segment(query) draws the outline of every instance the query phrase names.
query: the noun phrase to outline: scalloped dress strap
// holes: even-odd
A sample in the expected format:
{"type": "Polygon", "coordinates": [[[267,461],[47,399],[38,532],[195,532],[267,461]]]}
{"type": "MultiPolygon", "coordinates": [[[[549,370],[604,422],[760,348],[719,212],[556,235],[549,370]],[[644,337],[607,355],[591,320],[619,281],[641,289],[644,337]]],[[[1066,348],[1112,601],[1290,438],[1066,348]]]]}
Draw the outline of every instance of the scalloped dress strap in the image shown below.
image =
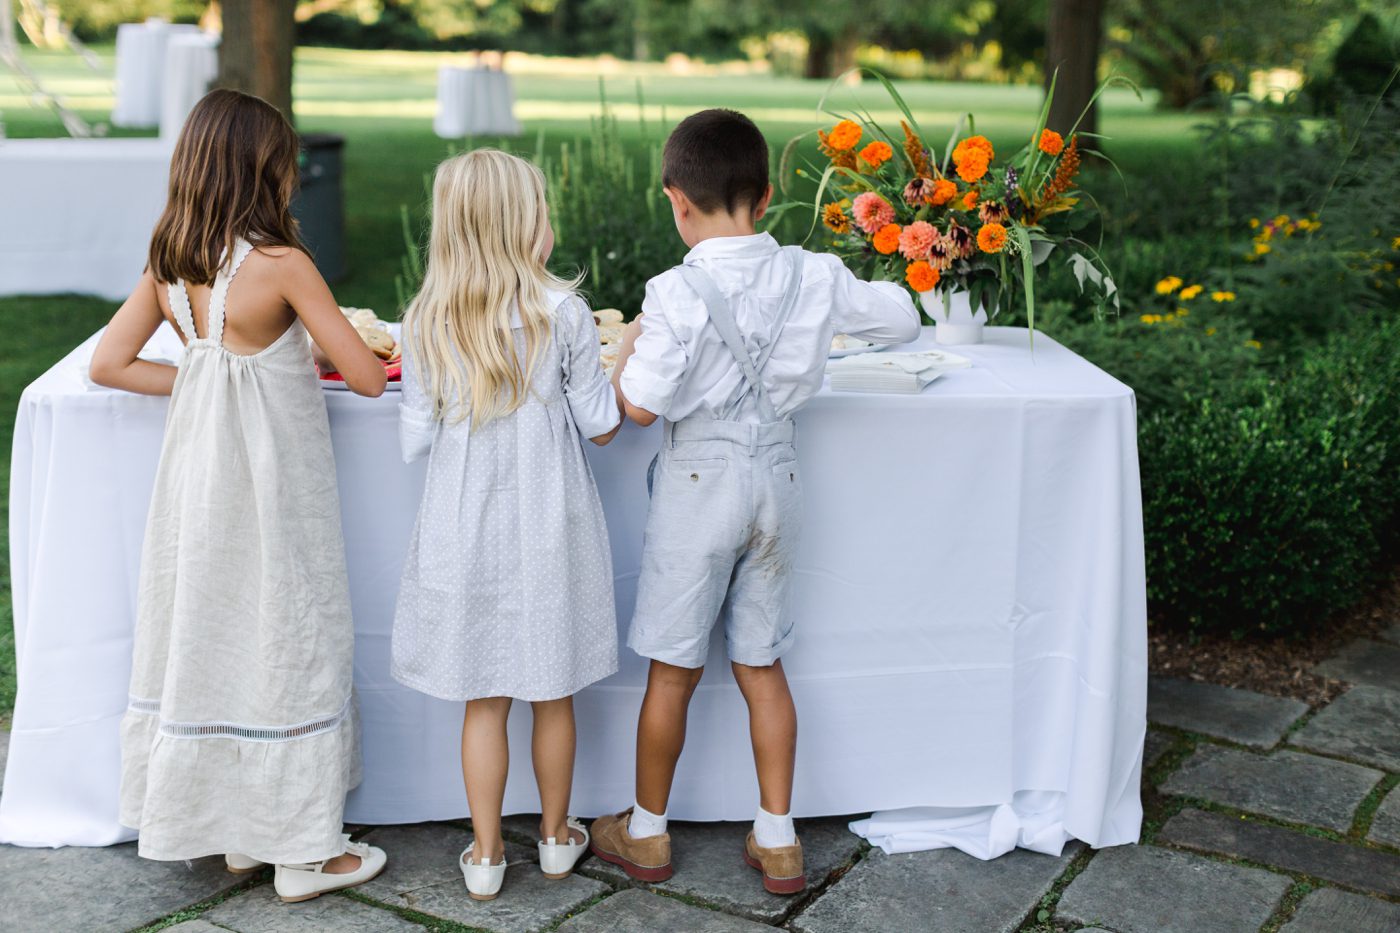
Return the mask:
{"type": "Polygon", "coordinates": [[[222,346],[227,294],[229,285],[242,263],[253,248],[250,242],[240,238],[235,244],[233,256],[218,273],[210,295],[208,318],[208,338],[217,345],[222,346]]]}
{"type": "Polygon", "coordinates": [[[182,332],[187,342],[196,340],[197,338],[189,296],[183,281],[178,280],[167,285],[167,296],[178,331],[182,332]]]}

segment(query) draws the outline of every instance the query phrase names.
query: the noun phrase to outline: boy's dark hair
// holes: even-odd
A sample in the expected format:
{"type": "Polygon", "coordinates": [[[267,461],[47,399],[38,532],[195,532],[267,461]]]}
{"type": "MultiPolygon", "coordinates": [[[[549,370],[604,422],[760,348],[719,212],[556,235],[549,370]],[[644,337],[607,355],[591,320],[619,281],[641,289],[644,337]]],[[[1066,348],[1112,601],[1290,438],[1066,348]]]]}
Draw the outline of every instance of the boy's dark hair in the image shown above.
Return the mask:
{"type": "Polygon", "coordinates": [[[678,188],[702,213],[733,212],[742,205],[755,206],[763,196],[769,183],[769,150],[763,135],[750,119],[737,111],[718,108],[699,112],[686,118],[672,131],[665,144],[662,160],[662,182],[664,186],[678,188]]]}

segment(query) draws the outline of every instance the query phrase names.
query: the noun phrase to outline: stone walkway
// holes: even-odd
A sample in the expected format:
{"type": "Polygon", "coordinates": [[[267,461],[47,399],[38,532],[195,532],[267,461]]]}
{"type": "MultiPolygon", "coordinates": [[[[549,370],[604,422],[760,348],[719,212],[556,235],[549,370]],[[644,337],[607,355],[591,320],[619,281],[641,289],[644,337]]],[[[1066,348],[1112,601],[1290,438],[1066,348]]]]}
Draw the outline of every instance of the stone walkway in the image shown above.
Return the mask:
{"type": "MultiPolygon", "coordinates": [[[[848,833],[845,819],[808,820],[800,826],[814,887],[793,900],[768,895],[738,855],[746,827],[733,824],[673,824],[676,875],[661,886],[637,886],[611,866],[590,858],[567,881],[547,882],[533,863],[533,819],[518,816],[507,821],[509,869],[503,895],[491,903],[467,899],[455,861],[470,831],[464,822],[361,828],[356,833],[390,852],[390,868],[358,891],[288,906],[277,902],[266,872],[247,880],[233,877],[214,859],[175,865],[141,861],[131,845],[100,849],[29,850],[0,846],[5,931],[170,930],[174,933],[314,933],[318,931],[559,931],[563,933],[754,933],[775,927],[800,933],[919,931],[959,933],[1045,933],[1080,930],[1121,933],[1393,933],[1400,930],[1400,709],[1400,627],[1384,640],[1353,643],[1318,669],[1353,686],[1341,698],[1315,712],[1300,702],[1204,684],[1155,678],[1151,683],[1143,792],[1146,811],[1143,845],[1093,851],[1075,843],[1057,858],[1020,851],[983,863],[950,849],[888,857],[848,833]]],[[[0,768],[8,737],[0,732],[0,768]]]]}

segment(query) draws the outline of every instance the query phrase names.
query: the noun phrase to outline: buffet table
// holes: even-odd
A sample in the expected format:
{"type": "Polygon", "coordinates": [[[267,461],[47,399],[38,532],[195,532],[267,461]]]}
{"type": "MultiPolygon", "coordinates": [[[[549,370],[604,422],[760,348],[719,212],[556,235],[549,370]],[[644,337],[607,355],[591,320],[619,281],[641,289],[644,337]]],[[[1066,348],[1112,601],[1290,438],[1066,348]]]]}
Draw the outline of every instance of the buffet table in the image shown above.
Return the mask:
{"type": "Polygon", "coordinates": [[[152,230],[165,204],[173,142],[154,139],[0,139],[0,257],[0,295],[82,293],[113,299],[124,299],[137,282],[145,265],[152,230]]]}
{"type": "MultiPolygon", "coordinates": [[[[822,393],[797,419],[808,516],[794,582],[797,642],[785,662],[801,720],[794,811],[799,816],[884,812],[855,828],[891,850],[955,845],[985,859],[1017,845],[1056,853],[1070,836],[1100,847],[1136,841],[1141,821],[1139,785],[1146,705],[1145,588],[1134,401],[1131,390],[1042,334],[1029,352],[1025,330],[990,327],[986,344],[956,349],[974,361],[913,397],[822,393]]],[[[119,769],[118,723],[126,707],[139,552],[167,402],[95,388],[83,379],[94,337],[27,388],[22,397],[14,439],[10,531],[19,689],[0,811],[0,842],[39,846],[112,844],[133,835],[116,822],[119,769]]],[[[374,400],[328,391],[356,631],[356,680],[364,727],[364,783],[349,798],[346,819],[357,823],[398,823],[461,817],[468,813],[458,760],[461,707],[398,686],[388,674],[390,630],[397,585],[424,469],[399,462],[395,392],[374,400]]],[[[669,813],[679,820],[751,820],[758,800],[744,713],[718,634],[695,701],[669,813]]],[[[632,803],[634,729],[647,665],[623,648],[619,673],[579,694],[574,812],[591,817],[632,803]]],[[[608,448],[587,446],[607,513],[615,568],[620,638],[632,608],[647,501],[644,476],[660,432],[628,426],[608,448]]],[[[539,810],[528,761],[529,709],[517,703],[511,722],[514,760],[505,802],[507,813],[539,810]]],[[[149,349],[168,358],[179,353],[173,332],[164,327],[149,349]]]]}

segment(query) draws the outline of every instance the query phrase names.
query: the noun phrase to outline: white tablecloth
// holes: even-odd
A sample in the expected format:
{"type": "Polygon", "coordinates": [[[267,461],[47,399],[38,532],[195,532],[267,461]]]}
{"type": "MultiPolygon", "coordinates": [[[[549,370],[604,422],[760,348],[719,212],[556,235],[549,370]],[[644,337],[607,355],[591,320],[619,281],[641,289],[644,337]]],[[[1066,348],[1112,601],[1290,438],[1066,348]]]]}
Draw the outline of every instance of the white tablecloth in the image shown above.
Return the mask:
{"type": "Polygon", "coordinates": [[[144,268],[152,230],[166,201],[171,144],[155,139],[0,139],[0,295],[82,293],[114,299],[124,298],[136,284],[144,268]]]}
{"type": "MultiPolygon", "coordinates": [[[[1031,356],[1023,330],[991,328],[985,345],[958,348],[975,366],[949,374],[916,397],[820,394],[798,419],[808,516],[794,585],[798,636],[786,663],[801,720],[793,811],[802,817],[920,806],[959,809],[883,815],[869,836],[890,847],[956,845],[983,858],[1018,844],[1055,852],[1070,835],[1100,847],[1135,841],[1140,827],[1139,784],[1146,704],[1145,592],[1134,400],[1131,390],[1041,334],[1031,356]]],[[[11,484],[11,550],[19,689],[0,813],[0,841],[29,845],[108,844],[131,837],[117,822],[118,722],[125,711],[140,545],[167,403],[88,387],[80,374],[91,340],[24,391],[16,426],[11,484]]],[[[397,459],[395,392],[375,400],[328,392],[357,634],[356,678],[364,725],[365,780],[348,802],[347,820],[383,824],[460,817],[467,813],[458,757],[461,705],[434,700],[395,684],[388,672],[392,608],[424,472],[397,459]]],[[[758,800],[743,705],[724,660],[720,638],[695,698],[670,810],[678,819],[751,820],[758,800]]],[[[620,673],[578,696],[579,747],[573,810],[587,817],[632,802],[634,728],[647,668],[625,648],[620,673]]],[[[620,635],[632,606],[647,502],[644,475],[660,433],[628,426],[609,447],[589,450],[607,513],[616,572],[620,635]]],[[[507,813],[539,810],[527,756],[528,710],[518,704],[510,722],[516,753],[505,801],[507,813]]],[[[167,355],[177,352],[168,328],[158,336],[167,355]]]]}
{"type": "Polygon", "coordinates": [[[440,137],[449,139],[483,135],[519,135],[521,128],[514,115],[514,91],[510,76],[503,71],[486,67],[466,68],[444,66],[439,69],[437,92],[437,111],[434,122],[435,133],[440,137]]]}
{"type": "Polygon", "coordinates": [[[165,83],[167,46],[173,37],[200,33],[195,25],[173,25],[156,17],[141,23],[127,23],[118,26],[116,41],[116,99],[111,122],[120,127],[145,128],[156,127],[160,121],[165,83]]]}

